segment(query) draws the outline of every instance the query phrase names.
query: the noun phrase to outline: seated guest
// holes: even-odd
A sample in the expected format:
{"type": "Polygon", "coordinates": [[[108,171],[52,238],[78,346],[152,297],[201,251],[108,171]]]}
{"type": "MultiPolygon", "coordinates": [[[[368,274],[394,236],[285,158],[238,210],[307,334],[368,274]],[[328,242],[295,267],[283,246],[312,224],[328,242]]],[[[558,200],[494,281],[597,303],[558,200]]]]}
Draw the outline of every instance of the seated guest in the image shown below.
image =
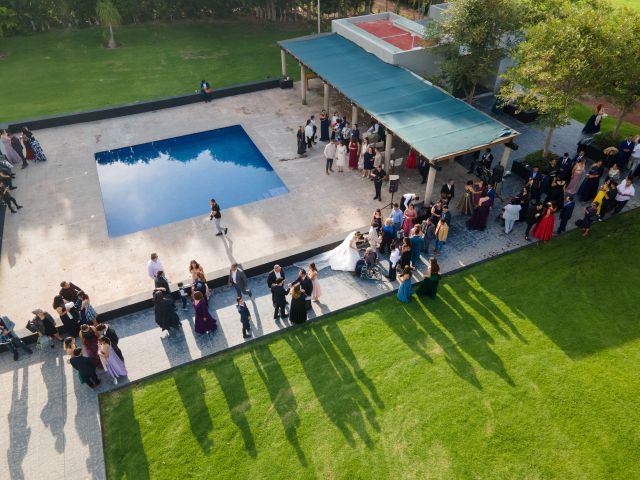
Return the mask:
{"type": "Polygon", "coordinates": [[[212,93],[213,91],[210,85],[207,81],[203,79],[201,82],[200,87],[200,94],[203,99],[205,103],[207,103],[211,101],[212,93]]]}
{"type": "Polygon", "coordinates": [[[4,316],[0,316],[0,343],[6,344],[8,349],[12,352],[14,361],[18,360],[19,356],[17,348],[21,348],[31,355],[33,352],[30,348],[26,346],[24,342],[15,334],[14,329],[15,325],[8,317],[3,315],[4,316]]]}

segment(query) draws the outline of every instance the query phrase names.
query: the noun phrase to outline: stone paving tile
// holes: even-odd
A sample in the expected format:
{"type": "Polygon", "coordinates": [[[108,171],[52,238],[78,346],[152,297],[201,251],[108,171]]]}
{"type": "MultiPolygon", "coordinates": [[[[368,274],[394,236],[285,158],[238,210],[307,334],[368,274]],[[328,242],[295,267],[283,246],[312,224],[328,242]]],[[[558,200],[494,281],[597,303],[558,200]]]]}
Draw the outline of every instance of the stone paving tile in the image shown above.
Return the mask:
{"type": "MultiPolygon", "coordinates": [[[[10,355],[0,355],[0,380],[4,386],[2,395],[7,411],[5,422],[0,422],[0,435],[6,454],[0,457],[0,471],[11,479],[37,479],[54,476],[61,479],[105,479],[97,396],[95,392],[82,385],[62,354],[60,345],[53,349],[47,348],[13,362],[10,355]]],[[[151,310],[135,313],[110,322],[119,334],[129,373],[128,380],[135,380],[243,342],[238,314],[235,310],[235,291],[227,287],[214,290],[211,312],[219,319],[219,329],[214,334],[199,336],[194,333],[192,311],[179,310],[183,332],[170,335],[161,332],[155,324],[151,310]]],[[[454,215],[447,245],[439,260],[444,272],[488,258],[528,243],[523,238],[524,226],[517,225],[514,232],[507,237],[494,219],[500,205],[499,201],[484,232],[468,231],[464,225],[465,217],[454,215]]],[[[386,282],[364,282],[346,273],[327,269],[319,272],[323,295],[320,303],[314,305],[310,317],[321,315],[388,292],[397,286],[386,282]]],[[[286,328],[289,321],[274,321],[269,293],[266,286],[266,275],[249,279],[254,296],[248,302],[252,315],[254,337],[286,328]]],[[[501,118],[505,123],[514,122],[523,135],[518,142],[521,146],[518,157],[539,148],[544,137],[542,132],[508,119],[501,118]]],[[[572,150],[581,126],[574,122],[556,132],[554,144],[557,151],[572,150]]],[[[438,178],[465,179],[464,166],[449,162],[438,178]]],[[[520,184],[518,179],[511,177],[504,181],[503,198],[516,192],[520,184]]],[[[111,381],[102,373],[103,384],[96,390],[101,393],[113,387],[111,381]]],[[[297,268],[290,266],[285,269],[288,280],[295,277],[297,268]]],[[[640,204],[637,198],[628,206],[637,208],[640,204]]],[[[574,218],[579,218],[581,208],[578,204],[574,218]]],[[[380,263],[385,270],[388,263],[384,258],[380,263]]]]}

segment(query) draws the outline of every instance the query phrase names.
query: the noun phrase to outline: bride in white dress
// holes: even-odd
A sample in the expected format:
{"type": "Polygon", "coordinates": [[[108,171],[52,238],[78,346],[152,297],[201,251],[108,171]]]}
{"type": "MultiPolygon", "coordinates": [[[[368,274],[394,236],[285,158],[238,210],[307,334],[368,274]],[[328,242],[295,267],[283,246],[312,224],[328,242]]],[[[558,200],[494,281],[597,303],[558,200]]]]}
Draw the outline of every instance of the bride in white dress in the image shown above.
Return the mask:
{"type": "Polygon", "coordinates": [[[332,250],[319,255],[305,261],[304,264],[315,263],[317,270],[329,267],[333,270],[353,272],[360,257],[359,251],[356,245],[356,242],[359,232],[351,232],[342,243],[332,250]]]}

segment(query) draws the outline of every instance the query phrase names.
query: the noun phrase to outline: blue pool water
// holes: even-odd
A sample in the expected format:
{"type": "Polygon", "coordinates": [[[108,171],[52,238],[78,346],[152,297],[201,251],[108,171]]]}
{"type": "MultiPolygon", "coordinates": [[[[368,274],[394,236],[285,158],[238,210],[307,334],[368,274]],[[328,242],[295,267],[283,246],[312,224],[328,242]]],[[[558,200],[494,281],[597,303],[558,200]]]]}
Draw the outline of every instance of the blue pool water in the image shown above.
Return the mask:
{"type": "Polygon", "coordinates": [[[109,236],[114,237],[206,214],[210,211],[209,200],[214,197],[223,210],[236,206],[288,193],[287,189],[271,166],[240,125],[227,127],[103,152],[95,154],[109,236]]]}

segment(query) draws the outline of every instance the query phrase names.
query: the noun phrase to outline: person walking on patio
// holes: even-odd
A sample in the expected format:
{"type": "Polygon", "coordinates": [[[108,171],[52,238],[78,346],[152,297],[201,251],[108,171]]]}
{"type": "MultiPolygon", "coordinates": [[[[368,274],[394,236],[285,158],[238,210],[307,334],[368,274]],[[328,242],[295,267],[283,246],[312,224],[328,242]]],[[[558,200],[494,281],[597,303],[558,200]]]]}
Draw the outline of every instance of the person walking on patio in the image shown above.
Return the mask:
{"type": "Polygon", "coordinates": [[[242,326],[242,335],[244,339],[251,338],[251,317],[250,312],[244,300],[241,296],[237,296],[237,303],[236,307],[239,314],[242,326]]]}
{"type": "Polygon", "coordinates": [[[324,148],[324,154],[326,161],[326,166],[325,170],[327,175],[329,175],[329,172],[333,172],[332,168],[334,159],[335,159],[337,150],[336,141],[332,139],[324,148]]]}
{"type": "Polygon", "coordinates": [[[212,198],[210,201],[211,212],[210,215],[210,220],[213,220],[216,228],[218,232],[215,236],[220,236],[227,233],[228,229],[221,219],[221,215],[220,208],[219,204],[212,198]]]}
{"type": "Polygon", "coordinates": [[[236,291],[237,297],[242,297],[242,293],[247,293],[252,298],[252,293],[248,286],[248,280],[246,275],[243,270],[239,269],[238,264],[234,262],[231,266],[230,269],[228,281],[228,285],[230,285],[234,287],[236,291]]]}
{"type": "Polygon", "coordinates": [[[164,271],[164,268],[156,253],[151,253],[150,258],[147,265],[148,276],[155,282],[156,276],[159,271],[164,271]]]}

